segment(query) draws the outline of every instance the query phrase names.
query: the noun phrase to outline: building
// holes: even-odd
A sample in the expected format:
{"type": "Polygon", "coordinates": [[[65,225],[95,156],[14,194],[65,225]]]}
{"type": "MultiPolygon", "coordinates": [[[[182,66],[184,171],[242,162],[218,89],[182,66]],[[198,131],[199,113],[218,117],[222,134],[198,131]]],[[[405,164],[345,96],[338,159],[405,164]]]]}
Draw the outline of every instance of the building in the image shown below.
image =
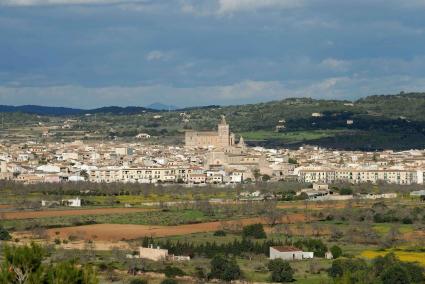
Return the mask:
{"type": "Polygon", "coordinates": [[[276,259],[280,258],[281,259],[290,261],[291,260],[295,260],[312,259],[314,256],[314,252],[304,252],[301,250],[297,248],[289,246],[278,246],[274,247],[269,247],[270,253],[270,259],[276,259]]]}
{"type": "Polygon", "coordinates": [[[234,134],[230,132],[230,128],[225,119],[225,116],[222,116],[222,120],[218,125],[218,131],[201,131],[201,132],[190,130],[185,132],[185,143],[186,147],[196,148],[199,147],[207,147],[224,148],[235,145],[234,144],[235,137],[234,134]]]}
{"type": "Polygon", "coordinates": [[[77,197],[73,199],[63,200],[62,199],[62,204],[66,206],[73,207],[81,207],[81,199],[78,197],[77,197]]]}
{"type": "Polygon", "coordinates": [[[168,250],[166,249],[161,249],[160,247],[154,248],[151,244],[148,248],[144,247],[139,247],[139,257],[145,259],[147,259],[155,261],[166,260],[168,256],[168,250]]]}

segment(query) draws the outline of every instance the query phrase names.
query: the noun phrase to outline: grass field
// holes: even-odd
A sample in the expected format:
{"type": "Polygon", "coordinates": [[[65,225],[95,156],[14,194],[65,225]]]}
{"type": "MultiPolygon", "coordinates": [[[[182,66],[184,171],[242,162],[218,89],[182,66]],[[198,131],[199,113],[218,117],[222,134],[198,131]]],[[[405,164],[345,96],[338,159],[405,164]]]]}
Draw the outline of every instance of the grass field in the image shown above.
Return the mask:
{"type": "Polygon", "coordinates": [[[374,258],[378,256],[384,256],[392,251],[400,260],[410,262],[415,262],[419,263],[424,266],[425,266],[425,252],[403,251],[392,249],[393,250],[379,251],[367,250],[362,252],[361,255],[362,256],[367,258],[370,259],[374,258]]]}
{"type": "Polygon", "coordinates": [[[311,131],[302,131],[282,132],[264,131],[244,132],[239,134],[247,140],[255,141],[266,140],[279,140],[286,143],[292,143],[313,140],[321,139],[322,138],[333,137],[337,135],[348,131],[344,130],[313,130],[311,131]]]}

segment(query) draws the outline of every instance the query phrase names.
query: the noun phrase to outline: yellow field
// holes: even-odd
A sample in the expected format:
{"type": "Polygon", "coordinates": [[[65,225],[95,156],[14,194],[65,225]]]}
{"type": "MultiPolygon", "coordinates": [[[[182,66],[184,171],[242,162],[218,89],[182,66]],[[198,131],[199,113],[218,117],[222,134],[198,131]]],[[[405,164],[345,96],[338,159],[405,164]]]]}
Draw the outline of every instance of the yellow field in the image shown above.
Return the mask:
{"type": "Polygon", "coordinates": [[[424,266],[425,266],[425,252],[416,252],[398,251],[378,251],[366,250],[361,253],[361,256],[364,257],[371,259],[376,257],[379,256],[384,256],[389,253],[392,252],[397,256],[400,260],[410,262],[415,262],[419,263],[424,266]]]}

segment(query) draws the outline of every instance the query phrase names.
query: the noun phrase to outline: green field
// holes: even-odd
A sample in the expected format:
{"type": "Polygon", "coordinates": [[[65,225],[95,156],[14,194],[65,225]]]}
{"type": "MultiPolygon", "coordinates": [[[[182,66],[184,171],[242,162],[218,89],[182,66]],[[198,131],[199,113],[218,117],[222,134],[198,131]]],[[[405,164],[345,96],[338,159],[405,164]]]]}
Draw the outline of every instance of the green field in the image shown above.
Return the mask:
{"type": "Polygon", "coordinates": [[[246,140],[251,141],[274,140],[278,140],[284,143],[291,143],[307,141],[311,140],[315,140],[329,137],[333,137],[339,134],[346,133],[348,130],[313,130],[309,131],[296,131],[284,132],[262,131],[244,132],[239,134],[246,140]]]}

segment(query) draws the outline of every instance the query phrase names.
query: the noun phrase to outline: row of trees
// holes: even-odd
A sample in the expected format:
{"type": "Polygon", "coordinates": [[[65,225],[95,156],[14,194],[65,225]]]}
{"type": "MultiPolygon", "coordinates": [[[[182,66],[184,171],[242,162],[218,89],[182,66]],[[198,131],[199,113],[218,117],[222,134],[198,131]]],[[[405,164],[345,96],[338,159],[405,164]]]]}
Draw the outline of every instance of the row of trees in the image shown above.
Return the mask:
{"type": "MultiPolygon", "coordinates": [[[[165,241],[156,240],[151,237],[145,237],[142,241],[142,246],[146,247],[151,244],[168,249],[170,253],[177,255],[200,256],[211,258],[218,254],[225,255],[239,256],[247,254],[261,254],[269,256],[269,248],[272,246],[294,246],[304,250],[314,252],[317,257],[324,257],[326,252],[328,251],[328,247],[319,239],[304,239],[293,242],[288,239],[284,241],[280,240],[267,240],[261,241],[252,239],[258,239],[256,234],[241,238],[241,240],[235,239],[231,242],[224,243],[208,242],[198,244],[190,242],[183,242],[179,241],[173,242],[169,240],[165,241]]],[[[338,246],[333,246],[330,251],[335,254],[335,258],[339,257],[342,253],[342,251],[338,246]]],[[[252,226],[248,226],[247,227],[252,228],[252,226]]]]}

